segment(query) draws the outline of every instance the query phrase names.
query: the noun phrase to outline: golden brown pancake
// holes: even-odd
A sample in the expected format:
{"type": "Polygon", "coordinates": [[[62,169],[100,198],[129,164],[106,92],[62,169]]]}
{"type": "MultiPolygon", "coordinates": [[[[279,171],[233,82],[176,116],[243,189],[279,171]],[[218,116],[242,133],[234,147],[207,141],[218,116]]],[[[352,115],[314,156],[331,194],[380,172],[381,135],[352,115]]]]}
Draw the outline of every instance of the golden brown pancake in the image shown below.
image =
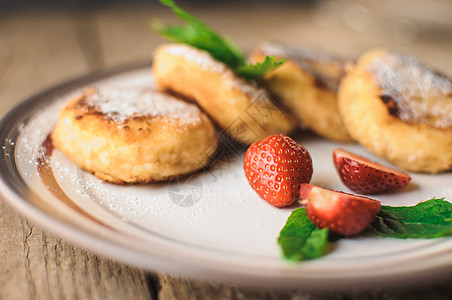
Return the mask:
{"type": "Polygon", "coordinates": [[[339,83],[345,72],[345,66],[348,61],[342,58],[334,57],[323,52],[315,51],[300,47],[295,47],[277,43],[266,42],[259,44],[252,54],[252,61],[260,62],[264,60],[266,56],[274,56],[278,59],[285,58],[286,62],[278,68],[265,74],[263,78],[263,83],[274,96],[295,115],[303,128],[307,128],[326,138],[342,142],[348,142],[352,140],[345,127],[339,113],[337,103],[337,92],[339,83]]]}
{"type": "Polygon", "coordinates": [[[196,171],[207,164],[217,145],[217,139],[214,127],[208,118],[196,105],[188,103],[174,97],[149,90],[101,88],[103,89],[90,89],[70,100],[60,113],[58,121],[51,135],[54,145],[81,168],[90,172],[99,178],[114,183],[144,183],[164,180],[196,171]]]}
{"type": "Polygon", "coordinates": [[[360,58],[358,64],[343,78],[339,91],[339,109],[347,129],[351,136],[375,154],[385,158],[392,163],[399,167],[409,171],[435,173],[452,169],[452,82],[450,78],[433,70],[410,57],[383,49],[375,49],[366,53],[360,58]]]}
{"type": "Polygon", "coordinates": [[[216,60],[206,52],[187,45],[177,44],[166,44],[158,47],[155,51],[154,55],[153,72],[158,86],[163,90],[175,93],[196,102],[228,135],[244,144],[249,144],[272,134],[285,134],[291,132],[296,126],[295,119],[270,98],[266,91],[258,87],[255,82],[245,80],[236,75],[231,69],[224,64],[216,60]]]}

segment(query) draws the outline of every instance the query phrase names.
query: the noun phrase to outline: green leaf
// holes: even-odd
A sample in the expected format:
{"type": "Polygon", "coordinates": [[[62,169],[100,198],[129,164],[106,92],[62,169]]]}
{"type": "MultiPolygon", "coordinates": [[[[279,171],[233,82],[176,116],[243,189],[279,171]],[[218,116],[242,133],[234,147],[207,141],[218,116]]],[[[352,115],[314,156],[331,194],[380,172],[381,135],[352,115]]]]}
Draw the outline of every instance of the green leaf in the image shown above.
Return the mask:
{"type": "Polygon", "coordinates": [[[164,25],[161,21],[157,20],[151,23],[152,29],[162,36],[174,42],[187,44],[194,47],[208,52],[211,56],[227,65],[238,75],[249,80],[261,77],[267,72],[276,68],[285,62],[284,58],[277,62],[274,57],[267,57],[263,63],[247,64],[245,55],[235,43],[227,37],[223,37],[198,18],[175,4],[173,0],[158,0],[164,5],[172,9],[175,14],[182,20],[186,22],[186,26],[176,25],[164,25]]]}
{"type": "Polygon", "coordinates": [[[308,260],[320,257],[324,255],[328,252],[329,245],[328,240],[328,229],[319,229],[311,222],[306,214],[305,208],[299,208],[294,210],[289,217],[278,238],[278,243],[282,250],[284,257],[289,260],[294,261],[308,260]]]}
{"type": "Polygon", "coordinates": [[[275,69],[281,65],[286,61],[283,57],[278,61],[277,62],[274,56],[267,56],[263,62],[254,64],[248,64],[240,66],[237,69],[237,74],[247,79],[253,79],[262,77],[266,72],[270,71],[275,69]]]}
{"type": "Polygon", "coordinates": [[[389,206],[382,206],[380,211],[376,218],[369,227],[365,230],[365,234],[385,237],[402,238],[423,238],[428,239],[451,235],[452,233],[452,204],[444,200],[444,198],[439,199],[433,198],[433,199],[422,202],[414,206],[393,207],[389,206]]]}
{"type": "Polygon", "coordinates": [[[221,36],[198,18],[195,16],[189,13],[177,5],[171,0],[160,0],[161,3],[171,8],[174,13],[181,19],[188,24],[185,26],[175,25],[171,26],[165,25],[159,21],[155,21],[150,25],[157,33],[175,42],[184,43],[208,52],[216,59],[226,64],[235,70],[240,65],[246,64],[246,58],[242,51],[230,40],[221,36]]]}

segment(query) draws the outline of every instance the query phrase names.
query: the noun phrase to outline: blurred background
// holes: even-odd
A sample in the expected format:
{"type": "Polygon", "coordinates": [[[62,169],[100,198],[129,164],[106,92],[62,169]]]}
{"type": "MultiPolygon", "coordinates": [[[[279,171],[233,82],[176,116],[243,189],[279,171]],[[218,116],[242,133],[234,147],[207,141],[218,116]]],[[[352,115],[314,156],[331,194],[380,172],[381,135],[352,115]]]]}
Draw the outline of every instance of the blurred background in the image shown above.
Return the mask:
{"type": "MultiPolygon", "coordinates": [[[[386,47],[409,54],[446,73],[452,74],[452,0],[307,0],[303,1],[289,0],[230,0],[226,1],[180,0],[179,4],[200,17],[219,31],[233,39],[244,51],[250,51],[260,40],[277,40],[292,44],[326,50],[332,53],[356,57],[364,51],[373,47],[386,47]]],[[[111,0],[90,1],[86,0],[0,0],[0,91],[0,101],[8,106],[18,97],[24,97],[53,84],[91,71],[134,62],[150,60],[154,46],[165,41],[150,30],[149,24],[152,19],[158,18],[168,23],[179,22],[168,9],[155,0],[144,1],[140,0],[129,1],[111,0]]]]}

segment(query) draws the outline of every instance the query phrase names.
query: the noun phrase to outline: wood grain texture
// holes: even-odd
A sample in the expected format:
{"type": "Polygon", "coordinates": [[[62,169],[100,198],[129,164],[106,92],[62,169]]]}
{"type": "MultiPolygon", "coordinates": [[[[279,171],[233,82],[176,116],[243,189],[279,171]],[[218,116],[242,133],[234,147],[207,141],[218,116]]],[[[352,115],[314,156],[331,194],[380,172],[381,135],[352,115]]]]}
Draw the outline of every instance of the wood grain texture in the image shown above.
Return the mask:
{"type": "Polygon", "coordinates": [[[387,289],[362,289],[357,286],[354,290],[343,292],[345,291],[297,290],[288,290],[261,288],[252,288],[224,285],[212,283],[199,282],[187,279],[162,275],[159,277],[160,289],[158,295],[158,300],[168,300],[187,299],[191,300],[202,299],[251,300],[320,300],[324,299],[333,300],[396,300],[400,299],[421,300],[427,299],[432,300],[443,300],[452,299],[452,289],[450,284],[450,280],[439,283],[421,284],[406,287],[387,289]]]}
{"type": "Polygon", "coordinates": [[[0,273],[0,299],[103,299],[107,298],[126,299],[150,299],[150,294],[145,273],[137,269],[113,262],[72,246],[58,238],[50,236],[16,214],[2,202],[0,202],[1,223],[0,258],[2,269],[0,273]]]}
{"type": "Polygon", "coordinates": [[[1,27],[11,36],[4,51],[0,52],[0,61],[2,70],[0,80],[0,98],[2,102],[2,111],[6,110],[19,101],[30,95],[60,82],[87,72],[89,69],[86,63],[75,35],[75,25],[69,15],[53,14],[39,14],[25,13],[19,15],[15,14],[3,16],[1,21],[6,23],[1,27]]]}
{"type": "MultiPolygon", "coordinates": [[[[60,239],[48,235],[15,213],[0,199],[0,299],[151,299],[151,294],[145,272],[112,261],[74,247],[60,239]]],[[[93,44],[83,32],[97,31],[88,27],[92,24],[72,13],[23,13],[25,14],[3,15],[0,19],[0,40],[5,47],[0,47],[0,109],[2,114],[22,99],[45,88],[99,67],[94,61],[102,61],[96,57],[102,54],[93,47],[84,50],[84,45],[93,44]]]]}

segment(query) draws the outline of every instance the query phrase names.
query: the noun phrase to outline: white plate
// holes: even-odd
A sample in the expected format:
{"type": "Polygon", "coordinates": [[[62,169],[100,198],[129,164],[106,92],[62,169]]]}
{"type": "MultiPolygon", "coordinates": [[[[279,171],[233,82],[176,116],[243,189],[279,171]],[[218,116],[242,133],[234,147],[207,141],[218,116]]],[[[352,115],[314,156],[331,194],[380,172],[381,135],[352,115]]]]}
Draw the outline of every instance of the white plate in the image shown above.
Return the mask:
{"type": "MultiPolygon", "coordinates": [[[[22,214],[48,230],[68,240],[106,256],[156,272],[164,272],[193,278],[243,284],[273,285],[283,287],[347,287],[357,284],[361,286],[386,283],[401,283],[405,280],[426,279],[452,270],[452,239],[446,238],[431,240],[404,240],[360,237],[340,240],[329,255],[317,260],[295,264],[284,261],[275,240],[293,208],[275,209],[259,198],[249,186],[243,174],[242,161],[244,149],[233,146],[221,162],[216,163],[211,170],[197,174],[182,182],[119,186],[105,183],[76,167],[60,152],[54,151],[48,164],[41,164],[42,145],[57,119],[58,111],[71,96],[88,86],[127,86],[148,87],[153,85],[149,67],[141,65],[124,69],[86,76],[35,96],[13,109],[0,123],[0,137],[2,144],[0,167],[1,176],[0,189],[5,199],[22,214]]],[[[305,133],[295,138],[311,152],[314,163],[313,184],[347,191],[340,181],[332,162],[332,149],[342,147],[381,162],[358,145],[337,144],[305,133]]],[[[452,198],[452,174],[437,175],[412,174],[412,183],[403,192],[375,197],[385,205],[410,205],[435,197],[452,198]]]]}

